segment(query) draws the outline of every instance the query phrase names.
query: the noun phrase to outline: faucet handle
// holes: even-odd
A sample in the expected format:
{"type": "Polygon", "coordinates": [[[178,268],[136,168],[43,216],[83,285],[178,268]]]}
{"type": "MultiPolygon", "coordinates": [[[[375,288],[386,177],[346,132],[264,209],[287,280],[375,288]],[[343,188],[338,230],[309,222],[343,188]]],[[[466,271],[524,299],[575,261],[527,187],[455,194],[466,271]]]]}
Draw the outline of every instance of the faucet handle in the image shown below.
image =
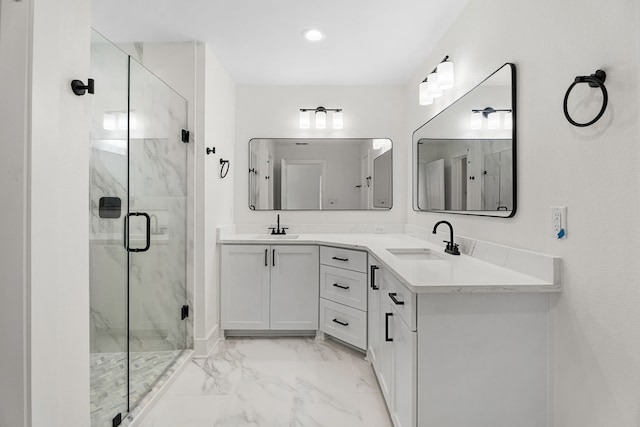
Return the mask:
{"type": "Polygon", "coordinates": [[[276,227],[269,227],[267,228],[271,230],[271,233],[269,234],[274,235],[276,234],[276,227]]]}
{"type": "Polygon", "coordinates": [[[281,234],[284,234],[282,235],[286,234],[286,231],[284,231],[290,228],[288,227],[281,227],[281,234]]]}
{"type": "Polygon", "coordinates": [[[454,255],[460,255],[459,249],[459,245],[455,243],[448,241],[444,240],[443,242],[447,243],[445,250],[445,252],[454,255]]]}

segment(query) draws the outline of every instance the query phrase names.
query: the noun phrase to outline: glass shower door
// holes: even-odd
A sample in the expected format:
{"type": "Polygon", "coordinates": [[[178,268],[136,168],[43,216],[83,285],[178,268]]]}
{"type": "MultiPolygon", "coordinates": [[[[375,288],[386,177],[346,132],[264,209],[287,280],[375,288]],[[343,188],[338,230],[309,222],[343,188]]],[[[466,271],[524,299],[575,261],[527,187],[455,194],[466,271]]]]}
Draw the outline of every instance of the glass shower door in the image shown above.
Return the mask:
{"type": "Polygon", "coordinates": [[[181,141],[183,129],[187,129],[187,101],[134,59],[129,58],[129,144],[128,245],[130,270],[129,281],[129,360],[130,364],[129,399],[132,408],[143,397],[186,347],[187,333],[183,310],[186,302],[187,194],[187,144],[181,141]]]}
{"type": "Polygon", "coordinates": [[[127,252],[123,248],[124,221],[127,211],[128,144],[127,140],[128,82],[128,56],[96,32],[92,32],[91,57],[91,73],[96,82],[95,94],[91,96],[91,108],[89,212],[90,220],[90,281],[90,381],[91,427],[112,427],[114,418],[126,415],[128,409],[127,318],[127,288],[128,266],[127,252]]]}

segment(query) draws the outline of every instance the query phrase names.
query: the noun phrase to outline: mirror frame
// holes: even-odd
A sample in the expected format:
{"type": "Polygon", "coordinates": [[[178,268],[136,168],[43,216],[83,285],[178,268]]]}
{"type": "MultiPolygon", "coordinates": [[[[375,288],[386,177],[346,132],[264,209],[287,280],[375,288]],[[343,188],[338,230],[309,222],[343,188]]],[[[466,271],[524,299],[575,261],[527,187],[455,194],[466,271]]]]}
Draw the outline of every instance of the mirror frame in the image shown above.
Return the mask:
{"type": "MultiPolygon", "coordinates": [[[[424,212],[479,216],[483,217],[506,218],[511,218],[515,216],[517,209],[517,153],[516,148],[517,134],[516,73],[516,67],[514,63],[507,62],[498,68],[471,89],[451,103],[414,131],[412,135],[412,152],[413,156],[412,175],[413,210],[416,212],[424,212]],[[427,125],[481,85],[497,73],[507,66],[511,69],[511,106],[513,117],[512,140],[513,166],[512,164],[513,182],[513,207],[507,216],[498,214],[505,211],[497,211],[475,210],[471,211],[449,210],[441,210],[433,209],[431,210],[419,209],[417,197],[418,193],[417,176],[418,164],[419,160],[418,155],[418,145],[416,139],[416,134],[427,125]]],[[[451,138],[438,138],[441,139],[453,139],[451,138]]]]}
{"type": "MultiPolygon", "coordinates": [[[[370,137],[312,137],[308,138],[304,137],[286,137],[282,138],[274,137],[267,138],[263,137],[254,137],[249,139],[248,144],[248,165],[247,169],[251,169],[251,142],[255,140],[265,139],[288,140],[323,140],[332,139],[351,140],[382,139],[387,140],[392,144],[389,150],[391,158],[391,174],[390,178],[391,194],[391,202],[389,207],[374,207],[370,209],[288,209],[284,210],[280,209],[252,209],[248,199],[247,204],[250,212],[285,212],[289,211],[294,212],[375,212],[388,212],[393,209],[394,199],[394,166],[394,153],[393,155],[394,144],[393,139],[389,137],[376,138],[370,137]]],[[[247,186],[249,195],[251,191],[251,182],[248,178],[247,186]]],[[[372,161],[372,165],[375,158],[372,161]]]]}

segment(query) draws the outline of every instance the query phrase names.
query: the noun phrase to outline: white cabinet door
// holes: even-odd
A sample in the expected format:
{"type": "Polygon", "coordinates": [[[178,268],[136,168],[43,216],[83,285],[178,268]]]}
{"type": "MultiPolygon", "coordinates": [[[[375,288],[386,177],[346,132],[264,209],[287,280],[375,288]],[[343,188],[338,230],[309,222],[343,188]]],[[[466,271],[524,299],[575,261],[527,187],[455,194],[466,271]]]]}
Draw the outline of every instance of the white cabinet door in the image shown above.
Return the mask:
{"type": "Polygon", "coordinates": [[[391,365],[392,388],[391,393],[391,413],[395,427],[415,427],[417,415],[416,404],[416,394],[417,386],[416,377],[417,333],[410,330],[394,306],[393,306],[390,330],[392,342],[391,365]]]}
{"type": "Polygon", "coordinates": [[[269,246],[261,245],[221,245],[221,322],[223,330],[233,330],[237,329],[254,330],[269,329],[270,284],[269,279],[269,246]]]}
{"type": "Polygon", "coordinates": [[[271,246],[271,303],[270,330],[318,330],[319,274],[319,251],[318,246],[297,246],[282,245],[278,246],[271,246]]]}
{"type": "Polygon", "coordinates": [[[378,362],[381,340],[381,321],[380,298],[379,281],[380,273],[379,262],[374,258],[369,256],[369,278],[367,294],[368,301],[368,356],[370,361],[374,368],[378,369],[378,362]]]}

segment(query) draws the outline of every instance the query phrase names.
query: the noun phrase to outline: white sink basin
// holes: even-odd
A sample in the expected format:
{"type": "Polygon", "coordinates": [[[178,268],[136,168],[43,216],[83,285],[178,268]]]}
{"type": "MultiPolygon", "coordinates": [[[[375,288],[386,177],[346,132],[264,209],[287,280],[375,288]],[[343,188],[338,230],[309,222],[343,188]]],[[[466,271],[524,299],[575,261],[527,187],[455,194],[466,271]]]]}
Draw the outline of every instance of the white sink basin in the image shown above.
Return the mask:
{"type": "Polygon", "coordinates": [[[277,235],[265,234],[262,234],[258,235],[254,235],[255,239],[272,239],[283,240],[296,239],[300,236],[295,234],[277,235]]]}
{"type": "Polygon", "coordinates": [[[414,261],[426,261],[445,260],[444,256],[429,249],[423,248],[387,248],[386,250],[397,258],[401,260],[414,261]]]}

